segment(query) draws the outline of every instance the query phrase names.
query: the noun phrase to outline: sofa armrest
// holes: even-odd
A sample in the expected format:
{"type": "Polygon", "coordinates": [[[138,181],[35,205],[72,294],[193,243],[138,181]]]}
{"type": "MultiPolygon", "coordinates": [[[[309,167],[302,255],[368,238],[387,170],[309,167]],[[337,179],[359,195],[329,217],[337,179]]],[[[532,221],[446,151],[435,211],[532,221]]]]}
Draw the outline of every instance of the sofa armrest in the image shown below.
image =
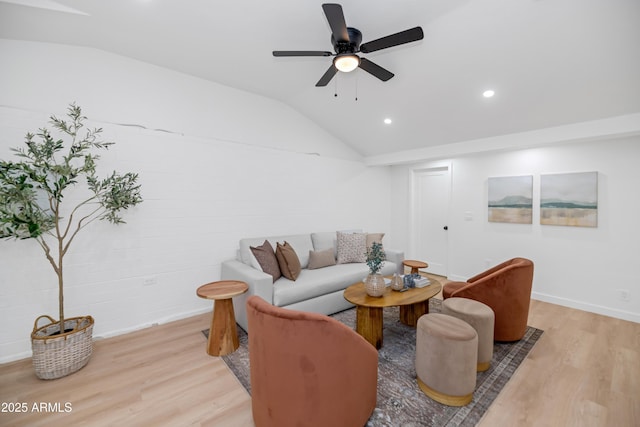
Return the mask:
{"type": "Polygon", "coordinates": [[[396,272],[401,275],[404,274],[404,268],[403,263],[404,259],[404,252],[402,251],[391,249],[385,249],[386,258],[387,260],[396,264],[396,272]]]}
{"type": "Polygon", "coordinates": [[[230,260],[222,262],[221,277],[222,280],[238,280],[247,283],[249,288],[247,292],[248,295],[257,295],[271,303],[273,302],[273,277],[265,272],[258,270],[239,261],[235,260],[230,260]]]}
{"type": "Polygon", "coordinates": [[[233,298],[234,311],[237,322],[246,332],[247,328],[246,303],[247,298],[252,295],[256,295],[273,305],[273,277],[265,272],[256,269],[239,261],[234,259],[225,261],[221,264],[221,280],[237,280],[245,282],[248,286],[248,291],[233,298]]]}

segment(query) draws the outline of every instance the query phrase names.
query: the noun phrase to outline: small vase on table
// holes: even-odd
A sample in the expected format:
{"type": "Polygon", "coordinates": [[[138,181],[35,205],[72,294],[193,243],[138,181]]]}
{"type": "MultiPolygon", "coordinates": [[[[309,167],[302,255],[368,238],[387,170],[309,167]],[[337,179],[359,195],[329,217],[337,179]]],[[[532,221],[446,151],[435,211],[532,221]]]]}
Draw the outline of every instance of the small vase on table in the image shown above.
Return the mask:
{"type": "Polygon", "coordinates": [[[386,256],[381,243],[373,242],[366,252],[366,262],[369,268],[369,273],[364,282],[365,290],[369,296],[376,297],[380,297],[385,293],[386,287],[384,277],[379,273],[384,263],[386,256]]]}
{"type": "Polygon", "coordinates": [[[392,290],[397,291],[401,291],[404,287],[404,283],[402,277],[397,273],[396,272],[391,280],[391,286],[392,290]]]}
{"type": "Polygon", "coordinates": [[[365,290],[369,296],[375,297],[379,297],[383,295],[385,291],[386,287],[385,283],[384,278],[381,274],[369,274],[366,278],[364,282],[365,290]]]}

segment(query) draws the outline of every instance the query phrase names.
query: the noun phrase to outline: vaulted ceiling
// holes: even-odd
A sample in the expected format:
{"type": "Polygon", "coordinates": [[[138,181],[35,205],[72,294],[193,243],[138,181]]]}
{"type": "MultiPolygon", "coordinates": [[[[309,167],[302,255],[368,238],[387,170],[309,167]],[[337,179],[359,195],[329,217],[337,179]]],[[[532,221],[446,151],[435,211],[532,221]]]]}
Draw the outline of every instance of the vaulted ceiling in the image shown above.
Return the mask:
{"type": "Polygon", "coordinates": [[[378,156],[400,151],[418,149],[640,113],[640,0],[345,0],[341,2],[347,25],[361,30],[364,42],[420,25],[424,31],[424,40],[367,54],[367,58],[396,74],[386,83],[359,69],[349,74],[340,73],[325,87],[314,87],[331,62],[329,57],[274,58],[272,50],[331,50],[330,29],[319,2],[292,0],[243,0],[222,2],[207,0],[9,0],[0,0],[0,38],[49,42],[97,48],[282,101],[292,107],[365,156],[378,156]],[[486,99],[482,94],[487,89],[495,90],[495,96],[486,99]]]}

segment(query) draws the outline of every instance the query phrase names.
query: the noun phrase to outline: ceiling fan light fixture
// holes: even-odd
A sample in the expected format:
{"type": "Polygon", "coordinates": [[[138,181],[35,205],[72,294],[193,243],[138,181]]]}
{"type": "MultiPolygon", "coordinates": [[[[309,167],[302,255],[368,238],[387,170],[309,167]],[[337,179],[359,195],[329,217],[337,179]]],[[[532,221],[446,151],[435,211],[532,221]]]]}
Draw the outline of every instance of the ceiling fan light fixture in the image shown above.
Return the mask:
{"type": "Polygon", "coordinates": [[[350,72],[357,68],[360,64],[360,59],[357,55],[353,54],[340,54],[335,57],[333,61],[335,68],[342,72],[350,72]]]}

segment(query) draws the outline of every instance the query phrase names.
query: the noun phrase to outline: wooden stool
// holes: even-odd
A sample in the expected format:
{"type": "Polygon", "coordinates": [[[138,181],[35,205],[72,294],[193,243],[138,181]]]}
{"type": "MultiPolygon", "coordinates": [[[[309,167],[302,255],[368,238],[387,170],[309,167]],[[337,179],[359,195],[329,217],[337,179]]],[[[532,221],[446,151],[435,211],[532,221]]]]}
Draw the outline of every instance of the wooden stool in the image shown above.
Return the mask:
{"type": "Polygon", "coordinates": [[[241,281],[228,280],[209,283],[199,287],[197,290],[197,295],[202,298],[214,300],[214,307],[212,319],[208,337],[207,353],[212,356],[222,356],[233,352],[239,347],[239,343],[234,311],[232,301],[232,297],[243,293],[248,290],[248,285],[241,281]]]}
{"type": "Polygon", "coordinates": [[[466,298],[453,297],[443,301],[441,313],[449,315],[463,320],[472,326],[476,331],[478,335],[478,350],[477,371],[481,372],[489,369],[493,354],[495,316],[493,310],[484,303],[466,298]]]}
{"type": "Polygon", "coordinates": [[[422,316],[418,321],[416,336],[416,354],[415,365],[418,385],[427,396],[440,403],[451,406],[463,406],[471,402],[476,384],[476,371],[478,344],[477,332],[468,324],[457,318],[439,313],[432,313],[422,316]]]}
{"type": "Polygon", "coordinates": [[[415,274],[419,273],[419,268],[428,268],[428,264],[425,262],[414,260],[404,260],[403,263],[404,266],[411,268],[411,274],[415,274]]]}

